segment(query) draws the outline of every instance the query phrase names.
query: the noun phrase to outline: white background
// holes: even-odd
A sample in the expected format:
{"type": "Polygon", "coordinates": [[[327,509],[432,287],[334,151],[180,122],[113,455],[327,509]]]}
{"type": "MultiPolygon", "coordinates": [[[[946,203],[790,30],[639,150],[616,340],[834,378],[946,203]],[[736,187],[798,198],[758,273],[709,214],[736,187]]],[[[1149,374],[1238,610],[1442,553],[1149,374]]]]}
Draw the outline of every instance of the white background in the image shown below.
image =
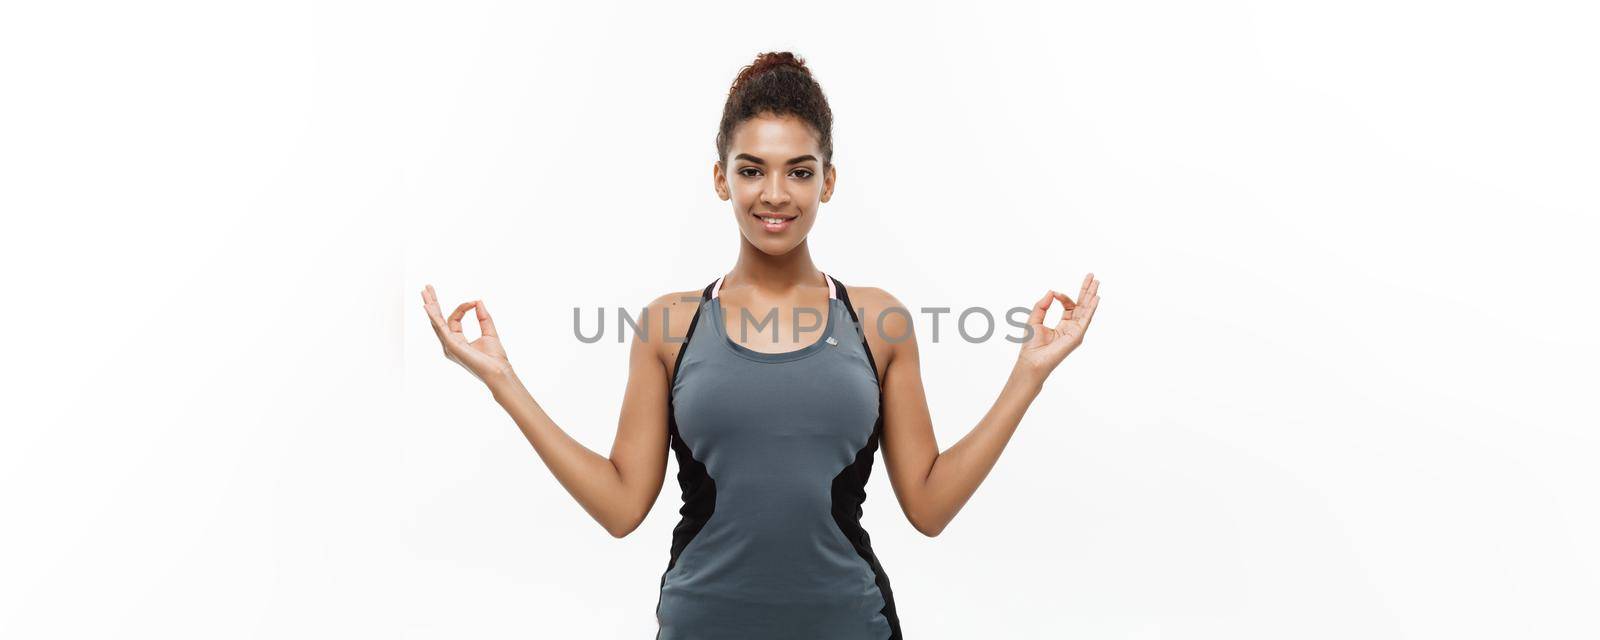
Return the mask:
{"type": "MultiPolygon", "coordinates": [[[[7,3],[0,13],[0,251],[6,306],[0,473],[0,635],[12,638],[648,638],[679,499],[674,477],[639,530],[614,540],[564,492],[484,387],[442,356],[420,306],[419,289],[432,282],[445,306],[485,298],[522,378],[563,428],[593,450],[609,452],[626,375],[626,344],[573,338],[571,307],[637,307],[666,292],[702,287],[732,267],[739,241],[729,207],[712,193],[713,137],[729,82],[761,50],[794,50],[808,60],[835,108],[838,185],[810,238],[817,265],[848,284],[883,287],[911,306],[1027,306],[1049,287],[1073,291],[1088,270],[1102,279],[1103,303],[1085,344],[1050,379],[992,474],[942,536],[921,537],[899,511],[878,460],[864,516],[911,638],[1593,638],[1600,634],[1600,437],[1597,417],[1596,178],[1600,173],[1595,17],[1579,2],[1121,2],[958,5],[585,3],[7,3]]],[[[921,316],[923,373],[941,447],[955,443],[989,408],[1016,353],[1012,343],[926,342],[932,326],[921,316]]]]}

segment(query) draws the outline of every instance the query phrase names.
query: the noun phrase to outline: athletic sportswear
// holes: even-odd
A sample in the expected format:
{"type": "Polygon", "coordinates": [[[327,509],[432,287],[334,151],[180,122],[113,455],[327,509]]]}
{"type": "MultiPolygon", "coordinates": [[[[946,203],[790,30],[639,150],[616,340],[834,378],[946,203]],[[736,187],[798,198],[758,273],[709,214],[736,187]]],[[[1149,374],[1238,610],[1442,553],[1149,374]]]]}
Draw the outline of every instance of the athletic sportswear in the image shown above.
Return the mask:
{"type": "Polygon", "coordinates": [[[669,441],[676,458],[683,501],[658,599],[658,640],[744,640],[761,639],[898,640],[902,637],[889,582],[860,523],[867,481],[882,432],[882,395],[874,362],[844,284],[823,273],[829,288],[828,311],[821,338],[800,350],[764,354],[730,340],[719,294],[722,277],[705,287],[679,354],[669,387],[669,441]]]}

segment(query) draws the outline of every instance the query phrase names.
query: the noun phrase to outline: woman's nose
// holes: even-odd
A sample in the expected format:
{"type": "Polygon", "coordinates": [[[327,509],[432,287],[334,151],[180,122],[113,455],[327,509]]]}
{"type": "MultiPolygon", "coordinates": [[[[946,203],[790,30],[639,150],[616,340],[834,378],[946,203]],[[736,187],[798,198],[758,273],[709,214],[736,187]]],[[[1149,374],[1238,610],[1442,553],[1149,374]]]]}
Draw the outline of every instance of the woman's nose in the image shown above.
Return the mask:
{"type": "Polygon", "coordinates": [[[781,176],[774,176],[766,181],[762,194],[763,202],[769,205],[779,205],[786,204],[788,200],[787,194],[784,188],[781,176]]]}

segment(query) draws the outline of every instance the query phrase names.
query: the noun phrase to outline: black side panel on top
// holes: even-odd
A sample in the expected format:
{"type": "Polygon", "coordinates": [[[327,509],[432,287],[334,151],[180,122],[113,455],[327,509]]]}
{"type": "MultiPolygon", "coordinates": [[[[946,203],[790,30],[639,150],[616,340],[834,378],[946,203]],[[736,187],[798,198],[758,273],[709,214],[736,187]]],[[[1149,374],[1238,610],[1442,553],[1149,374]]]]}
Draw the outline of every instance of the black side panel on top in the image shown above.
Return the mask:
{"type": "MultiPolygon", "coordinates": [[[[859,556],[868,563],[874,573],[876,583],[886,604],[880,611],[889,623],[892,633],[888,640],[902,640],[902,633],[889,580],[870,545],[870,537],[860,523],[863,512],[862,506],[866,497],[865,488],[882,434],[883,425],[882,410],[883,390],[879,388],[879,414],[867,443],[857,453],[854,461],[842,470],[832,481],[832,514],[839,529],[852,544],[859,556]]],[[[877,379],[877,367],[858,316],[849,299],[847,289],[834,277],[835,288],[841,301],[845,303],[862,339],[862,347],[877,379]]]]}
{"type": "MultiPolygon", "coordinates": [[[[669,561],[667,568],[663,573],[658,587],[664,587],[667,573],[674,567],[683,550],[709,520],[715,508],[715,483],[710,477],[704,464],[694,459],[693,453],[680,436],[675,418],[672,391],[682,362],[698,323],[701,305],[697,305],[684,339],[676,357],[672,375],[669,380],[668,425],[669,444],[676,458],[679,469],[677,477],[682,493],[683,505],[680,510],[681,519],[674,529],[669,561]]],[[[713,283],[705,286],[700,299],[702,303],[709,298],[713,283]]],[[[660,609],[660,596],[658,591],[658,617],[660,609]]]]}
{"type": "Polygon", "coordinates": [[[870,472],[882,429],[881,415],[875,425],[873,434],[866,445],[858,451],[854,462],[846,467],[832,480],[832,514],[839,529],[852,544],[859,556],[868,563],[874,573],[876,583],[882,594],[885,604],[880,611],[886,618],[892,630],[889,640],[901,640],[902,636],[889,580],[870,545],[870,538],[860,522],[863,511],[861,506],[865,499],[865,485],[870,472]]]}

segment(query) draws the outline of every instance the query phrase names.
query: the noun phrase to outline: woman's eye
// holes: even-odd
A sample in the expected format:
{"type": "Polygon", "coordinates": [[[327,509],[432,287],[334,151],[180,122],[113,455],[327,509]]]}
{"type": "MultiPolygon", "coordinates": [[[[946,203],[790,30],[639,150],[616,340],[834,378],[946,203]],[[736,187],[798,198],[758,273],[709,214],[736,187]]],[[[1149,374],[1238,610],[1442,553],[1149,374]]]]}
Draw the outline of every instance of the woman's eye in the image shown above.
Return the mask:
{"type": "Polygon", "coordinates": [[[759,171],[753,168],[747,168],[749,167],[739,170],[739,174],[746,177],[756,177],[759,175],[759,171]]]}
{"type": "Polygon", "coordinates": [[[811,170],[801,169],[794,172],[797,176],[802,179],[806,179],[812,176],[811,170]]]}

